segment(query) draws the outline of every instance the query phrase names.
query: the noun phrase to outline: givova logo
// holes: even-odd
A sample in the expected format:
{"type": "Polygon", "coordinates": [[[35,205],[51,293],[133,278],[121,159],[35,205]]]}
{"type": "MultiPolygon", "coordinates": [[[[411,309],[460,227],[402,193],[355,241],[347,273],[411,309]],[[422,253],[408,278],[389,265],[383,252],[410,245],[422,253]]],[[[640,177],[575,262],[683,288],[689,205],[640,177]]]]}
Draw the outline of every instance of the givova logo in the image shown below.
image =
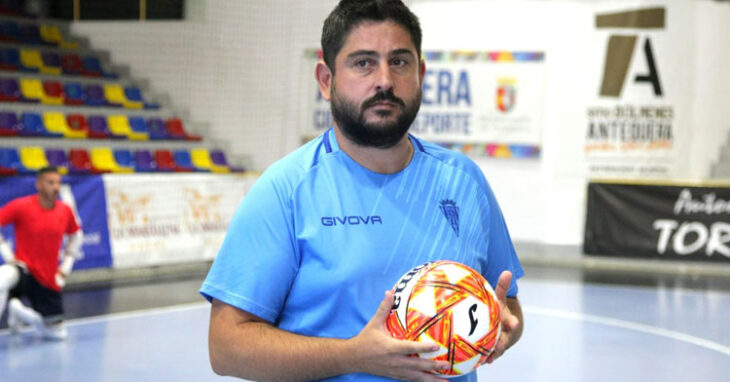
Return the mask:
{"type": "MultiPolygon", "coordinates": [[[[651,39],[647,36],[640,39],[637,33],[624,35],[613,34],[608,41],[604,69],[600,92],[600,96],[611,97],[620,97],[626,80],[632,59],[637,49],[637,41],[641,47],[641,53],[646,61],[648,72],[634,75],[632,79],[634,83],[650,85],[655,95],[659,97],[663,95],[659,72],[652,47],[651,39]]],[[[596,29],[604,29],[653,30],[665,28],[665,8],[660,7],[601,14],[595,16],[596,29]]]]}

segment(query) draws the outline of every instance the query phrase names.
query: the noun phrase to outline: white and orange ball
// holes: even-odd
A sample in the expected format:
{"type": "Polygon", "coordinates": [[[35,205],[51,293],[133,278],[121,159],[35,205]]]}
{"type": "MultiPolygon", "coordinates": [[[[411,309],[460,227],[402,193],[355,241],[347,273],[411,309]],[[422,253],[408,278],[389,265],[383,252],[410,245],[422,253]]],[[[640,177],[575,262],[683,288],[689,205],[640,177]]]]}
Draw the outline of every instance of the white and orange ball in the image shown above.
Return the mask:
{"type": "Polygon", "coordinates": [[[451,261],[435,261],[418,266],[405,274],[394,286],[394,303],[386,323],[390,334],[395,338],[428,343],[436,343],[439,347],[438,351],[417,354],[418,357],[449,362],[451,366],[448,370],[442,370],[433,372],[448,378],[468,373],[485,363],[489,355],[494,351],[501,332],[500,306],[492,288],[480,274],[466,265],[451,261]]]}

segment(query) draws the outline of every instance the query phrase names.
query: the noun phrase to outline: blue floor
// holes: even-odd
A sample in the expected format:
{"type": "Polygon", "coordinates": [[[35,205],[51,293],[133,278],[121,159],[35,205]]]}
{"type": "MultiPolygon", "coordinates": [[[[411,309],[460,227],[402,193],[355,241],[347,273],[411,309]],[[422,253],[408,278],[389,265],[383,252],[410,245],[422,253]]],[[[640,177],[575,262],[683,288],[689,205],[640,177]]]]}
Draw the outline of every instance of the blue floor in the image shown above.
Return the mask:
{"type": "MultiPolygon", "coordinates": [[[[614,285],[573,280],[557,280],[528,277],[520,281],[520,297],[524,308],[526,328],[522,340],[501,359],[478,370],[480,381],[703,381],[730,381],[730,292],[723,290],[686,289],[678,287],[614,285]]],[[[215,376],[209,367],[207,349],[208,304],[196,302],[166,307],[67,320],[69,338],[64,342],[43,342],[28,331],[11,337],[6,329],[0,330],[0,381],[67,381],[72,382],[97,381],[217,381],[230,379],[215,376]]]]}

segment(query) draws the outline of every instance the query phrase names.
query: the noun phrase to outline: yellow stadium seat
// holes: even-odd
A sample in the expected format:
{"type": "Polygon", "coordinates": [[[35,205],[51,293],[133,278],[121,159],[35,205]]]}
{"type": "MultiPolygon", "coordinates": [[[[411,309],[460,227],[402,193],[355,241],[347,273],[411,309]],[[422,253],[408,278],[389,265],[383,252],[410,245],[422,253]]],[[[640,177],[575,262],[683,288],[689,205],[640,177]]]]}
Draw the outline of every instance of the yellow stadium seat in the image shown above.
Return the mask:
{"type": "Polygon", "coordinates": [[[92,165],[98,169],[105,172],[124,173],[130,173],[134,172],[134,168],[119,165],[115,159],[112,150],[108,147],[96,147],[91,149],[90,153],[92,165]]]}
{"type": "Polygon", "coordinates": [[[20,60],[23,66],[29,68],[33,68],[41,72],[41,68],[44,66],[43,64],[41,55],[39,51],[35,49],[20,49],[20,60]]]}
{"type": "Polygon", "coordinates": [[[194,166],[205,169],[209,170],[216,173],[229,173],[230,171],[228,167],[218,165],[212,162],[209,151],[204,148],[191,149],[191,159],[194,166]]]}
{"type": "Polygon", "coordinates": [[[149,140],[149,134],[145,133],[141,133],[133,131],[129,123],[129,121],[126,115],[111,115],[107,117],[110,132],[114,135],[120,135],[125,136],[131,140],[149,140]]]}
{"type": "Polygon", "coordinates": [[[61,67],[48,67],[44,65],[42,57],[40,51],[33,49],[20,49],[20,59],[22,64],[27,67],[38,69],[42,74],[61,75],[61,67]]]}
{"type": "Polygon", "coordinates": [[[65,41],[60,30],[57,26],[53,25],[44,25],[46,24],[40,26],[40,33],[41,37],[44,41],[56,44],[61,48],[70,49],[78,49],[78,43],[74,42],[65,41]]]}
{"type": "Polygon", "coordinates": [[[20,87],[21,93],[23,98],[33,101],[39,102],[43,100],[44,94],[42,84],[39,80],[32,78],[20,78],[20,87]]]}
{"type": "Polygon", "coordinates": [[[122,85],[118,84],[104,84],[104,90],[106,99],[111,103],[115,104],[119,104],[126,108],[136,109],[140,109],[144,108],[144,102],[132,101],[128,100],[124,92],[122,85]]]}
{"type": "Polygon", "coordinates": [[[87,131],[83,130],[77,130],[71,129],[67,122],[65,115],[59,112],[43,112],[43,122],[49,132],[58,133],[63,134],[65,138],[83,139],[87,137],[87,131]]]}
{"type": "Polygon", "coordinates": [[[48,162],[45,153],[41,147],[37,146],[31,146],[27,147],[20,147],[20,158],[23,165],[27,168],[36,171],[44,167],[48,167],[48,162]]]}

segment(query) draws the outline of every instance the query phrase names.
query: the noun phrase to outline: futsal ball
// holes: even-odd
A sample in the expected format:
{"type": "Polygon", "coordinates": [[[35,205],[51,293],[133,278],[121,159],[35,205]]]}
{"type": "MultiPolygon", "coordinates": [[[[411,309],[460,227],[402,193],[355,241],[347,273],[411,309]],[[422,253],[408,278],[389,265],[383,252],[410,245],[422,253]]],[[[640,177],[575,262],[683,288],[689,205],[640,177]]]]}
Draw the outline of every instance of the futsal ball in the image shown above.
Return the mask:
{"type": "Polygon", "coordinates": [[[440,348],[433,352],[416,354],[418,357],[449,362],[451,368],[433,372],[444,377],[454,377],[468,373],[485,363],[489,355],[494,351],[501,332],[500,313],[500,305],[490,285],[480,274],[468,266],[452,261],[437,261],[424,264],[414,268],[401,277],[394,288],[394,303],[386,322],[387,329],[394,338],[437,344],[440,348]]]}

